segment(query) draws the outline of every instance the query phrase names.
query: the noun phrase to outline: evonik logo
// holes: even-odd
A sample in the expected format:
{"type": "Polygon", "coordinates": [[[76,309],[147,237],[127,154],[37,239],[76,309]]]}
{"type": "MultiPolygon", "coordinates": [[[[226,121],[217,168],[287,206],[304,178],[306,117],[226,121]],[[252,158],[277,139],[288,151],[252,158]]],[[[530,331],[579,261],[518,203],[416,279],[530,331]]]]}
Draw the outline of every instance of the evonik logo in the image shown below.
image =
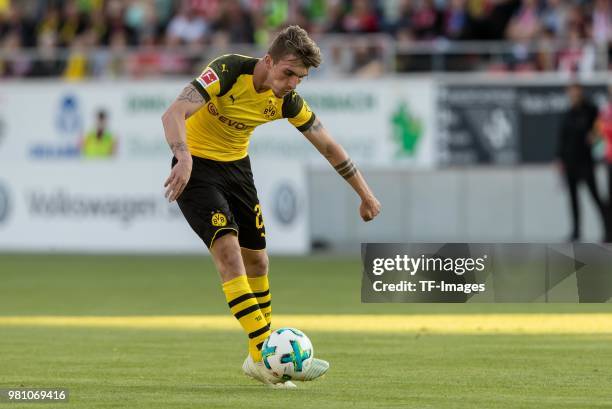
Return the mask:
{"type": "Polygon", "coordinates": [[[234,128],[238,130],[244,130],[250,127],[245,124],[231,119],[224,116],[220,114],[216,106],[212,102],[208,102],[207,109],[210,114],[215,117],[221,122],[226,125],[234,128]]]}

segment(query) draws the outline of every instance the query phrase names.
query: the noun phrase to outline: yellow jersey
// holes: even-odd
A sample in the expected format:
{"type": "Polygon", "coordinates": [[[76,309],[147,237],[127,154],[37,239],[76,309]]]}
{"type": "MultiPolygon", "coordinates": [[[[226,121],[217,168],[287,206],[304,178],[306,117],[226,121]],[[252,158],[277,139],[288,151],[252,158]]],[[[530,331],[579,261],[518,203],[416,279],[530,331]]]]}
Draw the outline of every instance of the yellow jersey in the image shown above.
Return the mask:
{"type": "Polygon", "coordinates": [[[250,138],[254,129],[259,125],[279,119],[285,118],[301,132],[307,131],[315,120],[315,116],[306,103],[294,90],[282,98],[277,98],[271,90],[257,93],[253,83],[253,72],[258,59],[241,55],[232,54],[219,57],[210,63],[198,77],[190,83],[198,90],[205,100],[205,105],[186,120],[187,145],[192,155],[208,159],[225,162],[238,160],[247,156],[250,138]]]}

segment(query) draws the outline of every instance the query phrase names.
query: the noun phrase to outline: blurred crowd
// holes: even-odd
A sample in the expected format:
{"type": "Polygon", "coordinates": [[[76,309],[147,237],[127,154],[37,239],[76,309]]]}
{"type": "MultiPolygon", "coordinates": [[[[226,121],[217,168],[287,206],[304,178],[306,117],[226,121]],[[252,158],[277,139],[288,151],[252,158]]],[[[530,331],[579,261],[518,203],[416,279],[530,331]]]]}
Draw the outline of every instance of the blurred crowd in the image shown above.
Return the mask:
{"type": "Polygon", "coordinates": [[[392,51],[394,68],[398,71],[459,70],[534,70],[593,71],[602,52],[607,65],[612,48],[612,0],[63,0],[0,0],[0,76],[63,76],[74,80],[88,76],[138,76],[194,73],[213,51],[237,52],[265,48],[274,32],[288,24],[298,24],[306,28],[333,60],[342,58],[343,48],[352,49],[348,72],[377,74],[389,68],[384,59],[385,51],[392,51]],[[507,41],[508,45],[489,53],[457,50],[437,66],[432,56],[442,49],[451,50],[456,40],[471,41],[507,41]],[[333,43],[337,49],[325,49],[326,40],[336,34],[351,35],[349,40],[333,43]],[[371,38],[374,34],[383,35],[385,45],[378,39],[363,44],[360,38],[371,38]],[[425,50],[415,54],[415,45],[425,50]],[[434,52],[427,52],[428,43],[434,52]]]}

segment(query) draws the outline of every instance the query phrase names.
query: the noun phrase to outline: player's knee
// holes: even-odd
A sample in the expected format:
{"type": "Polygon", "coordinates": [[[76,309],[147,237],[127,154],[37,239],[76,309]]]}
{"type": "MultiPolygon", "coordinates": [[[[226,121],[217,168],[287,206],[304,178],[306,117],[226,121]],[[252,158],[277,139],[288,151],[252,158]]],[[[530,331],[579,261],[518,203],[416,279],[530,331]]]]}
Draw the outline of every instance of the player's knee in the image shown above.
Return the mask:
{"type": "Polygon", "coordinates": [[[244,274],[244,269],[239,246],[236,240],[232,240],[230,235],[226,235],[215,242],[212,250],[217,267],[221,274],[241,275],[244,274]]]}
{"type": "Polygon", "coordinates": [[[249,263],[248,269],[251,275],[260,276],[268,274],[269,262],[266,252],[258,252],[258,255],[255,257],[250,259],[248,265],[249,263]]]}
{"type": "Polygon", "coordinates": [[[221,273],[225,275],[229,274],[233,276],[244,275],[244,266],[243,268],[241,257],[239,252],[232,251],[228,249],[229,250],[221,252],[221,253],[217,259],[217,266],[221,273]]]}

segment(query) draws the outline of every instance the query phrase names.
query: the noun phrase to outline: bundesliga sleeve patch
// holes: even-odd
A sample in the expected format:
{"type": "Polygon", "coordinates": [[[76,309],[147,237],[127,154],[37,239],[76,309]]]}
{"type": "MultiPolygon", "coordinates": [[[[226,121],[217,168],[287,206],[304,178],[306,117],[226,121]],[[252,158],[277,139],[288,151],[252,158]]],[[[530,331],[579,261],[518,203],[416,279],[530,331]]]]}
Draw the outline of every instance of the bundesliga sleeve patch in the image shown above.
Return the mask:
{"type": "Polygon", "coordinates": [[[217,75],[213,70],[212,68],[208,67],[196,80],[205,88],[218,81],[219,81],[219,79],[217,75]]]}

